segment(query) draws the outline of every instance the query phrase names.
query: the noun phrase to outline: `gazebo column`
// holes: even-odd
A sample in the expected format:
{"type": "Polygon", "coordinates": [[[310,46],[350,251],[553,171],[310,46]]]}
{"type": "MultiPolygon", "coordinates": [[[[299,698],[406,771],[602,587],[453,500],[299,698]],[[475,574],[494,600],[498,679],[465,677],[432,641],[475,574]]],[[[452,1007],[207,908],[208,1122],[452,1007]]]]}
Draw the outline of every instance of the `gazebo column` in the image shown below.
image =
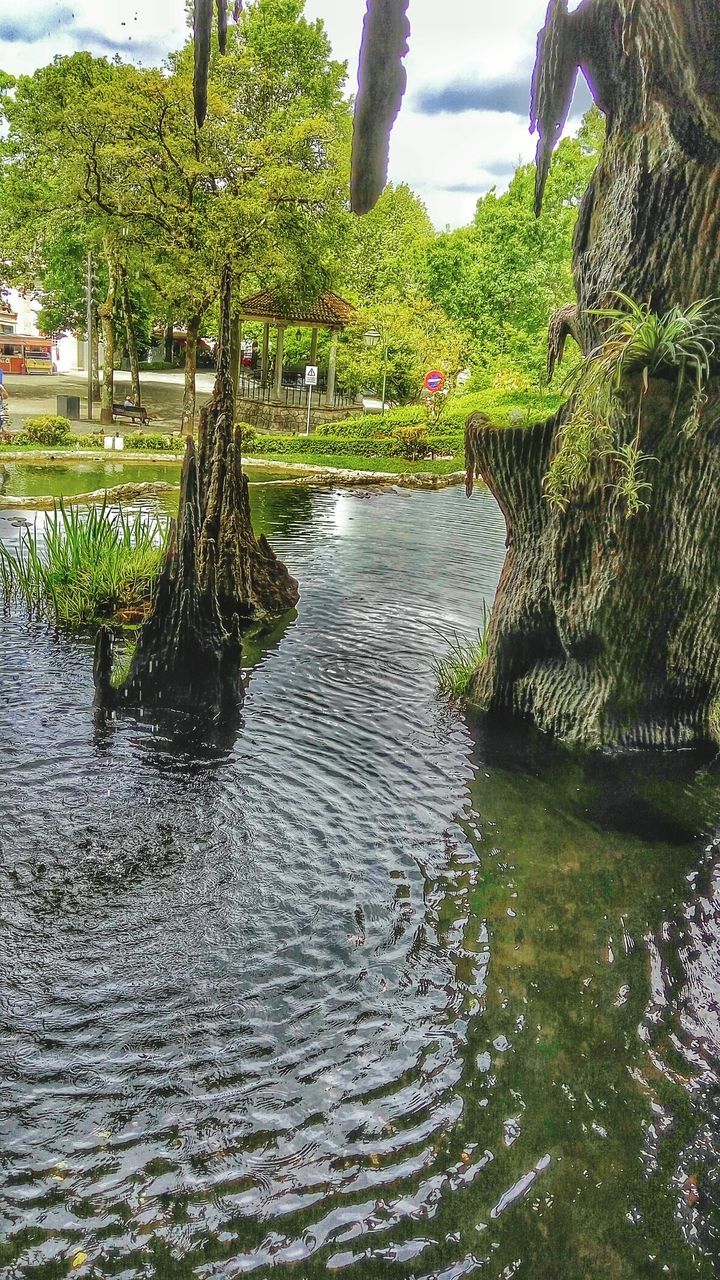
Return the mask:
{"type": "Polygon", "coordinates": [[[311,341],[310,356],[309,363],[312,365],[317,365],[318,337],[318,328],[315,326],[312,330],[311,341]]]}
{"type": "Polygon", "coordinates": [[[335,394],[336,366],[338,343],[338,334],[335,330],[332,334],[329,354],[327,384],[327,398],[328,404],[333,405],[335,394]]]}
{"type": "Polygon", "coordinates": [[[261,357],[261,376],[263,384],[267,382],[269,363],[269,338],[270,326],[268,322],[265,322],[263,328],[262,352],[261,357]]]}
{"type": "Polygon", "coordinates": [[[278,325],[277,334],[275,373],[273,391],[275,398],[279,400],[281,398],[284,345],[284,341],[285,325],[278,325]]]}

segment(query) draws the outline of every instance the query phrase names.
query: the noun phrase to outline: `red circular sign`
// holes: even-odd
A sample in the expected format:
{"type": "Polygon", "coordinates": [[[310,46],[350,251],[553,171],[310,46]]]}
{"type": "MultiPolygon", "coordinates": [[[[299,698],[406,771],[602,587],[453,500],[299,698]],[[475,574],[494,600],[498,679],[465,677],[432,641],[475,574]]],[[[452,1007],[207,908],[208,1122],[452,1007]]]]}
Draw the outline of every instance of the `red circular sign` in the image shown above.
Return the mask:
{"type": "Polygon", "coordinates": [[[425,376],[424,386],[427,391],[432,392],[437,392],[443,390],[445,383],[445,377],[440,371],[432,371],[425,376]]]}

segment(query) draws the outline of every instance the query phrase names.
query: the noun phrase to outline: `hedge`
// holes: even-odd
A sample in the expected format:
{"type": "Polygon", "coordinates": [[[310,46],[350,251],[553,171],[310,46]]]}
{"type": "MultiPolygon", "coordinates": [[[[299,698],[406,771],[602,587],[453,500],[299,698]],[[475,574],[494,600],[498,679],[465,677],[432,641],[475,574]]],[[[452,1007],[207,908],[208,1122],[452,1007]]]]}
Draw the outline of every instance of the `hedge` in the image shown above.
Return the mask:
{"type": "MultiPolygon", "coordinates": [[[[460,393],[450,401],[436,428],[438,432],[463,431],[469,415],[476,412],[486,413],[492,424],[498,426],[512,425],[515,419],[520,426],[544,420],[557,411],[562,399],[557,395],[540,390],[521,393],[486,390],[478,392],[460,393]]],[[[364,438],[374,439],[390,436],[394,428],[426,423],[427,419],[423,406],[416,404],[386,411],[385,416],[366,414],[319,425],[314,434],[320,438],[342,436],[349,439],[364,438]]]]}
{"type": "MultiPolygon", "coordinates": [[[[320,455],[324,456],[339,455],[374,458],[406,457],[406,447],[403,442],[390,437],[379,439],[348,438],[344,436],[324,436],[320,438],[315,435],[308,436],[292,435],[263,435],[243,449],[247,456],[266,457],[280,455],[320,455]]],[[[429,434],[430,448],[439,453],[462,454],[464,447],[463,437],[460,433],[437,435],[433,433],[429,434]]]]}
{"type": "Polygon", "coordinates": [[[126,448],[131,450],[155,452],[164,452],[183,453],[185,448],[185,437],[178,435],[171,435],[160,433],[132,432],[124,437],[126,448]]]}
{"type": "Polygon", "coordinates": [[[71,447],[71,430],[70,421],[65,417],[53,415],[42,415],[27,418],[23,428],[16,438],[16,442],[21,445],[35,445],[45,447],[71,447]]]}

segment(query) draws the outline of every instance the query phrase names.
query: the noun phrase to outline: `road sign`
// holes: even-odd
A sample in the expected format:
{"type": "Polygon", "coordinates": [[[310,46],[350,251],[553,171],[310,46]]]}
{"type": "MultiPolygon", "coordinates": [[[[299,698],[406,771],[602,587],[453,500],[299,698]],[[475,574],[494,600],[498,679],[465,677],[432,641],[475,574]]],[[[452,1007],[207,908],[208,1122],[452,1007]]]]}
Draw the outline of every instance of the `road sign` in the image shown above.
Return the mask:
{"type": "Polygon", "coordinates": [[[317,386],[318,380],[318,366],[307,365],[305,369],[305,385],[309,387],[313,387],[317,386]]]}
{"type": "Polygon", "coordinates": [[[424,386],[426,390],[433,393],[441,391],[445,385],[445,377],[440,371],[432,371],[427,374],[424,382],[424,386]]]}

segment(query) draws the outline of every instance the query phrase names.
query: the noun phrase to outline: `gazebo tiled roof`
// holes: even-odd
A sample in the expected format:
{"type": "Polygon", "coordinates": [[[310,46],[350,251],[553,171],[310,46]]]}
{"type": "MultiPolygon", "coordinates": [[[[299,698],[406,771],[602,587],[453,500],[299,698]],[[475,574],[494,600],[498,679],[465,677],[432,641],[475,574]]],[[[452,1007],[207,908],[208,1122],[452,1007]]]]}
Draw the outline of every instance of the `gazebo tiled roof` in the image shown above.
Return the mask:
{"type": "Polygon", "coordinates": [[[241,319],[259,319],[273,324],[306,326],[334,330],[344,329],[353,320],[354,308],[338,295],[330,291],[325,291],[313,302],[308,303],[282,299],[273,290],[266,290],[244,299],[238,304],[241,319]]]}

